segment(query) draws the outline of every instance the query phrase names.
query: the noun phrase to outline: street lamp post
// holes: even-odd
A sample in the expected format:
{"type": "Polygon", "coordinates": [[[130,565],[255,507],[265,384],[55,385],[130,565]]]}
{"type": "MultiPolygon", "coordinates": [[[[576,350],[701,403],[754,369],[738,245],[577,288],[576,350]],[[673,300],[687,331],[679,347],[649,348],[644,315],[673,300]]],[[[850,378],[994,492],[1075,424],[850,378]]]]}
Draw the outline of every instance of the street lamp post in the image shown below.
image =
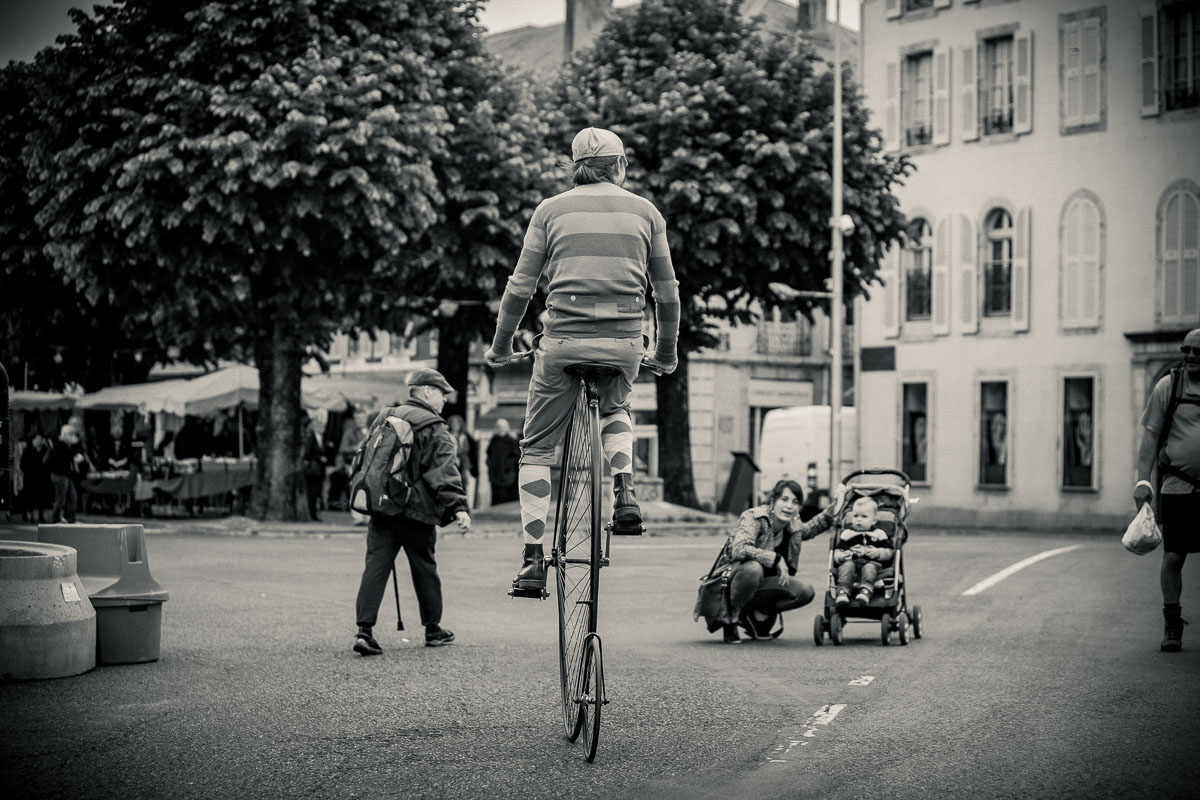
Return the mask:
{"type": "Polygon", "coordinates": [[[832,240],[831,261],[832,271],[830,313],[831,360],[830,393],[831,424],[830,429],[830,485],[831,499],[835,477],[840,467],[841,445],[842,364],[843,292],[843,145],[842,72],[840,22],[840,0],[835,0],[834,57],[834,85],[832,213],[830,223],[832,240]]]}

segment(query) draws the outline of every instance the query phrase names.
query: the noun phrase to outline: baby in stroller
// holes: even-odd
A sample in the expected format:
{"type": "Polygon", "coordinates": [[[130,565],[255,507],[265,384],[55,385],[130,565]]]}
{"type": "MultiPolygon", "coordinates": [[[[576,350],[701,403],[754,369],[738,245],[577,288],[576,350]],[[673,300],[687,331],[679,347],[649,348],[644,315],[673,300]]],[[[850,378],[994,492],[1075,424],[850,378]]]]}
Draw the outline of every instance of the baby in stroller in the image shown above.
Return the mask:
{"type": "Polygon", "coordinates": [[[880,569],[891,563],[894,552],[889,534],[884,530],[876,526],[878,515],[878,503],[868,495],[855,500],[849,512],[849,530],[841,533],[831,559],[837,570],[837,588],[836,605],[840,608],[849,604],[851,591],[857,591],[855,602],[865,605],[869,604],[880,569]]]}

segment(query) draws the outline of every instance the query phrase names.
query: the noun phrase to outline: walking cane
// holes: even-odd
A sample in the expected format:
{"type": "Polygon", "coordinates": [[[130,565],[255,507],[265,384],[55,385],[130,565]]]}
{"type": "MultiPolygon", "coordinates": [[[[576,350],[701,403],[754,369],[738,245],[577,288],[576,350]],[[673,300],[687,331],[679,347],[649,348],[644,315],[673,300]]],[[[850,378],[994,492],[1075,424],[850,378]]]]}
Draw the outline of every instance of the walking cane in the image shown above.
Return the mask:
{"type": "Polygon", "coordinates": [[[404,627],[401,615],[398,591],[398,583],[395,562],[393,562],[392,571],[393,584],[397,611],[397,631],[403,631],[404,627]]]}

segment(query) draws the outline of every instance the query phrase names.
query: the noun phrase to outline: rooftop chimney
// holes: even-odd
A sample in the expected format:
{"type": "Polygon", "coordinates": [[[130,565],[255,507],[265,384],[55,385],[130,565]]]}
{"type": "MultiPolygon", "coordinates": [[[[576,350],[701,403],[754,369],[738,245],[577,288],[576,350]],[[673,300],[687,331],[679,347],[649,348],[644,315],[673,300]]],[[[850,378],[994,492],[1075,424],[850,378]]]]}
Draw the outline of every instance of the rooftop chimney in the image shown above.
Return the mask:
{"type": "Polygon", "coordinates": [[[576,49],[588,49],[592,44],[596,35],[603,26],[607,13],[612,9],[612,0],[566,0],[566,19],[564,29],[564,38],[565,54],[568,59],[576,49]]]}

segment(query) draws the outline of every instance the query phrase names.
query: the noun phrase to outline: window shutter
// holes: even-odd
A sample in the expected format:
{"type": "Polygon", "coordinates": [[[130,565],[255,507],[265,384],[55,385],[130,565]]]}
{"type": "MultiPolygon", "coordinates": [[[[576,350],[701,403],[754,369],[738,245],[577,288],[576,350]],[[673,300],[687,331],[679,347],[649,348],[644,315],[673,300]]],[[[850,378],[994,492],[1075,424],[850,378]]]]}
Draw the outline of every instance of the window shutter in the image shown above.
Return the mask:
{"type": "Polygon", "coordinates": [[[897,18],[901,16],[901,9],[900,0],[886,0],[886,17],[889,19],[897,18]]]}
{"type": "Polygon", "coordinates": [[[1013,43],[1015,52],[1014,57],[1014,132],[1018,134],[1030,133],[1032,129],[1032,103],[1033,99],[1032,60],[1032,30],[1026,33],[1014,35],[1013,43]]]}
{"type": "Polygon", "coordinates": [[[1063,219],[1062,242],[1061,316],[1064,329],[1078,327],[1081,320],[1082,291],[1081,260],[1082,238],[1083,234],[1081,212],[1083,203],[1076,199],[1068,207],[1063,219]]]}
{"type": "Polygon", "coordinates": [[[1141,116],[1156,116],[1159,112],[1159,78],[1157,24],[1157,7],[1153,4],[1146,4],[1140,9],[1141,73],[1141,116]]]}
{"type": "Polygon", "coordinates": [[[951,219],[948,215],[940,221],[937,226],[933,253],[931,283],[932,317],[932,328],[935,335],[948,335],[950,331],[949,311],[951,231],[951,219]]]}
{"type": "Polygon", "coordinates": [[[964,214],[958,214],[952,230],[954,237],[954,245],[951,255],[955,269],[959,276],[958,284],[960,292],[960,317],[963,333],[974,334],[979,330],[979,303],[977,295],[978,284],[977,257],[977,245],[971,220],[964,214]]]}
{"type": "Polygon", "coordinates": [[[1063,125],[1067,127],[1078,126],[1082,121],[1081,113],[1082,97],[1081,85],[1082,81],[1082,68],[1081,22],[1076,21],[1064,24],[1062,31],[1063,51],[1063,96],[1062,100],[1063,112],[1063,125]]]}
{"type": "Polygon", "coordinates": [[[1080,268],[1081,290],[1080,324],[1086,327],[1098,327],[1100,319],[1100,269],[1103,246],[1099,210],[1091,200],[1081,200],[1078,204],[1080,208],[1080,268]]]}
{"type": "Polygon", "coordinates": [[[945,145],[950,143],[951,136],[950,127],[950,70],[951,48],[941,48],[934,51],[933,71],[934,89],[934,125],[933,140],[935,145],[945,145]]]}
{"type": "Polygon", "coordinates": [[[1014,233],[1012,271],[1011,277],[1012,325],[1014,331],[1028,331],[1030,327],[1030,218],[1031,214],[1029,206],[1018,211],[1014,233]]]}
{"type": "Polygon", "coordinates": [[[1165,323],[1180,321],[1180,262],[1181,258],[1180,235],[1180,207],[1182,203],[1182,193],[1176,192],[1166,203],[1164,217],[1162,221],[1162,242],[1161,246],[1163,269],[1163,297],[1161,321],[1165,323]]]}
{"type": "Polygon", "coordinates": [[[962,52],[962,63],[960,93],[962,116],[962,141],[976,141],[979,137],[978,115],[976,105],[978,94],[978,88],[976,76],[976,51],[974,47],[963,47],[962,52]]]}
{"type": "Polygon", "coordinates": [[[1095,124],[1100,122],[1100,85],[1101,75],[1100,64],[1102,47],[1100,21],[1100,17],[1089,17],[1083,21],[1081,33],[1082,51],[1081,70],[1082,74],[1081,95],[1081,123],[1086,124],[1095,124]]]}
{"type": "Polygon", "coordinates": [[[889,338],[895,338],[899,336],[900,328],[900,311],[901,293],[899,289],[901,244],[894,243],[884,258],[883,266],[880,272],[884,281],[883,294],[883,319],[884,337],[889,338]]]}
{"type": "Polygon", "coordinates": [[[887,62],[886,69],[885,138],[885,151],[894,152],[900,150],[899,89],[899,62],[887,62]]]}

